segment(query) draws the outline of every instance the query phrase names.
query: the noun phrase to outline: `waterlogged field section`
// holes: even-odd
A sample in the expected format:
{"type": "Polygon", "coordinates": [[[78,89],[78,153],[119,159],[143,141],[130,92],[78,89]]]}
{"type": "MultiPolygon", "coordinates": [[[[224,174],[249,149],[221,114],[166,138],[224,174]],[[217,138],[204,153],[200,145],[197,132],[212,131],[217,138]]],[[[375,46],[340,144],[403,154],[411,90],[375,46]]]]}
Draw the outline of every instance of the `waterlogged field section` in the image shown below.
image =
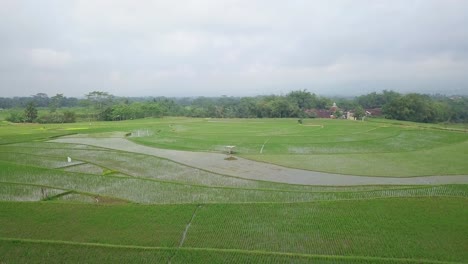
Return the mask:
{"type": "MultiPolygon", "coordinates": [[[[65,199],[72,195],[109,197],[116,200],[149,204],[192,203],[237,203],[270,202],[274,203],[297,202],[307,202],[319,200],[339,200],[387,197],[445,196],[466,197],[465,190],[457,185],[421,186],[367,186],[347,187],[295,185],[252,180],[221,175],[190,167],[153,156],[99,148],[87,148],[83,145],[37,142],[33,144],[23,143],[16,143],[3,146],[0,155],[0,184],[17,185],[32,185],[38,187],[64,190],[69,193],[56,198],[65,199]],[[68,156],[74,157],[70,163],[66,162],[68,156]]],[[[36,191],[31,193],[31,199],[55,199],[47,193],[39,197],[36,191]]]]}
{"type": "Polygon", "coordinates": [[[439,175],[468,175],[468,154],[465,150],[468,146],[468,134],[464,129],[448,130],[443,128],[412,123],[366,122],[343,120],[309,119],[300,124],[294,119],[259,119],[249,120],[229,119],[209,120],[176,121],[163,124],[152,129],[148,136],[132,137],[132,141],[151,146],[183,150],[221,152],[225,150],[226,145],[236,145],[236,155],[250,159],[277,164],[288,167],[342,174],[403,177],[408,176],[439,175]]]}
{"type": "Polygon", "coordinates": [[[75,136],[88,135],[95,137],[111,137],[117,133],[131,135],[127,138],[142,145],[170,149],[224,153],[226,146],[236,146],[235,151],[237,156],[287,167],[332,173],[356,175],[403,177],[439,175],[468,175],[468,154],[466,150],[468,142],[467,128],[458,126],[449,127],[405,122],[393,122],[378,120],[364,122],[345,120],[307,119],[300,125],[296,119],[209,119],[163,118],[116,122],[101,122],[53,125],[28,125],[0,123],[0,144],[5,144],[36,141],[71,134],[75,136]]]}
{"type": "Polygon", "coordinates": [[[369,175],[378,176],[378,171],[391,170],[392,176],[466,174],[466,164],[460,161],[466,158],[466,134],[410,124],[355,122],[336,120],[312,120],[300,125],[294,120],[209,120],[172,118],[100,123],[88,123],[64,125],[0,125],[0,263],[224,263],[466,263],[468,259],[468,184],[400,186],[396,185],[332,186],[297,185],[255,180],[218,174],[151,155],[86,145],[48,142],[57,136],[81,133],[73,137],[94,138],[108,138],[134,132],[130,139],[142,144],[167,148],[222,152],[225,145],[237,145],[237,155],[295,167],[305,166],[313,158],[325,171],[341,169],[356,175],[365,168],[369,175]],[[380,162],[367,167],[350,166],[367,157],[380,162]],[[445,168],[437,163],[441,160],[446,163],[445,168]]]}

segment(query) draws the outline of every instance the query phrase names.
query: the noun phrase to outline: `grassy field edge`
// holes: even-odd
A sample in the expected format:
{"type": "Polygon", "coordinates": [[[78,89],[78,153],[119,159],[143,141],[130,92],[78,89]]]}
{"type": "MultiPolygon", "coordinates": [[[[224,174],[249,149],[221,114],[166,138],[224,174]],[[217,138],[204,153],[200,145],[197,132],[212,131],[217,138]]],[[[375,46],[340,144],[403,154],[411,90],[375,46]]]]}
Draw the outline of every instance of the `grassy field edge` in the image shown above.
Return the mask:
{"type": "Polygon", "coordinates": [[[108,248],[129,249],[140,250],[169,251],[173,250],[178,251],[201,251],[210,252],[233,253],[237,253],[255,255],[270,255],[294,257],[299,257],[321,260],[360,260],[381,262],[402,263],[422,263],[445,264],[459,264],[463,262],[450,262],[434,260],[424,259],[396,258],[362,256],[351,256],[329,255],[295,253],[281,252],[273,252],[257,250],[228,249],[210,248],[182,247],[156,247],[127,245],[121,245],[97,243],[75,242],[70,241],[52,240],[26,239],[0,237],[0,243],[4,242],[17,243],[41,244],[64,245],[68,245],[82,247],[97,247],[108,248]]]}

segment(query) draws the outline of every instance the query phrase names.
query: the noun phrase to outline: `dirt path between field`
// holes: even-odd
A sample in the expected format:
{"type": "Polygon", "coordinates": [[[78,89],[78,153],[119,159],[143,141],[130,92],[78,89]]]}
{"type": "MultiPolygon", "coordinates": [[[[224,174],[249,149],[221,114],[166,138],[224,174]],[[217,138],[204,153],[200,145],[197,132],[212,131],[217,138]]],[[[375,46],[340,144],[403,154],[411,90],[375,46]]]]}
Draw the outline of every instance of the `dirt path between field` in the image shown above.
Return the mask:
{"type": "Polygon", "coordinates": [[[100,138],[78,137],[68,136],[53,140],[52,142],[83,144],[131,152],[146,154],[164,158],[184,164],[216,173],[249,179],[295,184],[338,186],[363,185],[415,185],[438,184],[450,184],[459,183],[468,184],[468,175],[436,176],[415,177],[407,178],[358,176],[334,174],[295,169],[283,167],[276,165],[253,161],[237,157],[237,160],[225,161],[226,155],[218,153],[196,152],[162,149],[149,147],[137,144],[121,137],[100,138]]]}

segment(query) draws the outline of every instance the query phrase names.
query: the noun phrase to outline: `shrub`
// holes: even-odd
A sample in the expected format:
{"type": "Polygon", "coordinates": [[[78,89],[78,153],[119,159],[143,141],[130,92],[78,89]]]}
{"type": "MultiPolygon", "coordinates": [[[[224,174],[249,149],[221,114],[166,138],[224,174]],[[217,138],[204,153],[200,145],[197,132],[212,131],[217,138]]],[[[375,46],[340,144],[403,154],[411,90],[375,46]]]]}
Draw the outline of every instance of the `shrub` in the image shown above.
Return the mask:
{"type": "Polygon", "coordinates": [[[16,112],[12,112],[9,117],[6,118],[7,121],[15,123],[20,123],[25,121],[25,118],[23,114],[21,113],[16,112]]]}
{"type": "Polygon", "coordinates": [[[65,111],[62,113],[58,113],[56,112],[44,115],[41,115],[37,120],[38,123],[72,123],[76,122],[76,114],[72,111],[65,111]]]}
{"type": "Polygon", "coordinates": [[[72,123],[76,122],[76,116],[75,112],[71,111],[64,111],[63,114],[63,122],[66,123],[72,123]]]}

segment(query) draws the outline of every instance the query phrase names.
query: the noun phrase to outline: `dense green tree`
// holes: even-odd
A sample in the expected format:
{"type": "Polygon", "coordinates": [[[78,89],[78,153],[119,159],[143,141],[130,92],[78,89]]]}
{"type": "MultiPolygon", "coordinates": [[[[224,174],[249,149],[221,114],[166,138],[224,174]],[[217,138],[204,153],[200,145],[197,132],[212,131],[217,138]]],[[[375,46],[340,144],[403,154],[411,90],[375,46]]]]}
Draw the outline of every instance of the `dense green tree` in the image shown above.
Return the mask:
{"type": "Polygon", "coordinates": [[[305,90],[296,90],[298,91],[293,91],[288,94],[287,93],[287,98],[301,110],[309,109],[314,108],[316,107],[316,103],[317,99],[315,95],[305,90]]]}
{"type": "Polygon", "coordinates": [[[257,116],[257,117],[262,118],[267,118],[272,116],[272,110],[270,100],[266,99],[261,99],[263,100],[258,100],[256,106],[257,112],[256,110],[257,116]]]}
{"type": "Polygon", "coordinates": [[[383,112],[386,118],[411,121],[428,123],[437,121],[442,118],[437,116],[437,109],[438,105],[428,96],[414,93],[411,93],[393,100],[386,104],[383,109],[383,112]]]}
{"type": "Polygon", "coordinates": [[[35,95],[33,95],[33,101],[35,102],[35,106],[38,107],[47,107],[49,105],[50,99],[46,93],[38,93],[35,95]]]}
{"type": "Polygon", "coordinates": [[[85,95],[86,99],[86,104],[89,106],[94,108],[94,114],[97,120],[106,120],[109,116],[109,111],[110,113],[109,107],[111,106],[113,98],[113,95],[110,94],[106,92],[98,91],[94,91],[85,95]]]}
{"type": "Polygon", "coordinates": [[[256,102],[255,98],[249,97],[243,97],[245,98],[241,98],[238,107],[237,116],[243,118],[248,118],[257,117],[256,111],[257,112],[256,106],[256,102]]]}
{"type": "Polygon", "coordinates": [[[377,108],[381,107],[385,104],[383,101],[383,95],[379,94],[375,93],[377,92],[373,92],[366,95],[362,95],[356,98],[356,102],[360,105],[365,108],[377,108]]]}
{"type": "Polygon", "coordinates": [[[354,116],[357,120],[361,119],[362,120],[365,116],[366,115],[365,111],[362,106],[358,105],[360,106],[357,106],[354,110],[354,116]]]}
{"type": "MultiPolygon", "coordinates": [[[[300,90],[291,92],[284,96],[273,95],[241,98],[224,96],[218,97],[178,98],[152,97],[117,98],[106,92],[94,91],[86,95],[86,99],[68,98],[59,93],[49,99],[46,94],[40,93],[30,97],[0,98],[0,108],[7,108],[18,107],[23,108],[23,113],[11,115],[8,119],[13,122],[22,122],[26,120],[35,120],[39,122],[66,122],[63,112],[58,111],[60,107],[67,107],[80,105],[88,108],[88,114],[79,114],[75,118],[85,118],[97,120],[122,120],[151,117],[180,116],[230,118],[238,117],[243,118],[261,118],[292,117],[303,118],[316,116],[316,110],[322,109],[329,110],[335,100],[342,110],[354,110],[359,109],[359,105],[363,108],[377,108],[382,107],[383,113],[387,118],[420,122],[468,122],[468,97],[455,96],[412,94],[402,95],[392,91],[385,90],[381,93],[372,93],[354,98],[335,98],[319,97],[305,90],[300,90]],[[26,113],[24,109],[32,99],[40,101],[43,105],[48,99],[50,114],[42,115],[38,118],[26,118],[26,113]]],[[[37,103],[34,107],[39,107],[37,103]]]]}
{"type": "Polygon", "coordinates": [[[38,115],[38,112],[34,102],[29,102],[26,107],[24,114],[25,118],[25,122],[34,122],[38,115]]]}
{"type": "Polygon", "coordinates": [[[393,91],[389,91],[385,90],[381,93],[379,93],[373,92],[366,95],[358,96],[355,101],[364,108],[381,108],[386,104],[397,99],[401,96],[400,94],[393,91]]]}
{"type": "Polygon", "coordinates": [[[161,117],[164,115],[164,111],[162,110],[165,108],[160,105],[162,104],[157,102],[153,102],[151,103],[147,103],[142,106],[144,113],[144,117],[161,117]]]}
{"type": "Polygon", "coordinates": [[[54,112],[59,108],[61,107],[65,98],[64,98],[63,94],[57,94],[51,98],[50,99],[49,104],[49,108],[50,112],[54,112]]]}
{"type": "Polygon", "coordinates": [[[76,122],[76,116],[75,112],[71,111],[64,111],[63,114],[63,122],[66,123],[72,123],[76,122]]]}
{"type": "MultiPolygon", "coordinates": [[[[26,107],[27,103],[31,101],[35,101],[36,103],[36,107],[48,107],[51,99],[47,97],[45,97],[46,95],[40,92],[38,97],[37,95],[30,97],[21,97],[5,98],[1,98],[0,96],[0,109],[17,108],[22,108],[26,107]],[[41,105],[37,102],[40,101],[42,105],[41,105]]],[[[78,105],[79,100],[76,98],[67,98],[65,96],[62,105],[64,107],[73,107],[78,105]]]]}
{"type": "Polygon", "coordinates": [[[346,111],[355,109],[359,105],[354,98],[334,98],[334,100],[339,108],[346,111]]]}
{"type": "Polygon", "coordinates": [[[106,92],[98,91],[94,91],[85,95],[86,99],[90,102],[91,105],[95,106],[95,108],[100,109],[102,109],[109,104],[112,100],[113,96],[110,94],[106,92]]]}
{"type": "Polygon", "coordinates": [[[272,101],[269,105],[271,108],[271,117],[277,117],[281,118],[288,117],[297,117],[299,110],[298,106],[294,104],[290,101],[283,97],[278,97],[277,99],[272,101]]]}
{"type": "Polygon", "coordinates": [[[447,107],[448,115],[448,119],[453,122],[461,122],[468,123],[468,97],[455,97],[451,98],[445,98],[443,104],[447,107]]]}
{"type": "Polygon", "coordinates": [[[317,109],[326,109],[330,107],[332,105],[333,101],[331,99],[324,97],[317,97],[316,106],[317,109]]]}

